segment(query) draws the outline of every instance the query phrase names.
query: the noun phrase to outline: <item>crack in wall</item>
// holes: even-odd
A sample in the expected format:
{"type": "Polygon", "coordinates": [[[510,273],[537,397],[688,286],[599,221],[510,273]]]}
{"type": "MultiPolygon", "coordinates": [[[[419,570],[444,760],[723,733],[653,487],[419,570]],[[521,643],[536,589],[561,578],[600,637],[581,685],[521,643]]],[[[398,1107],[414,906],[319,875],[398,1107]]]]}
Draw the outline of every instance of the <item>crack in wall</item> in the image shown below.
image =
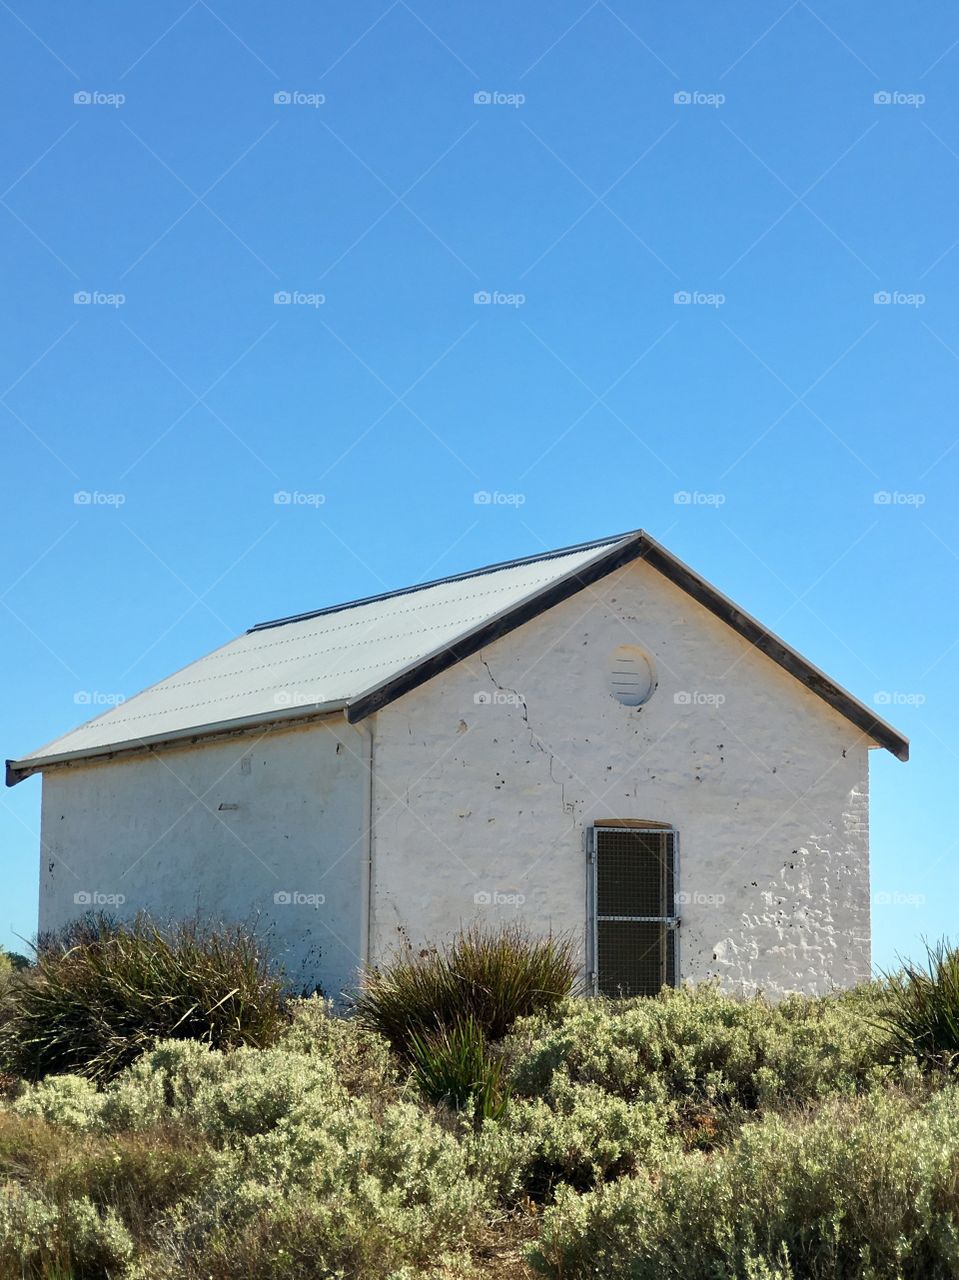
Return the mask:
{"type": "Polygon", "coordinates": [[[503,685],[495,678],[486,659],[480,654],[479,659],[486,670],[492,684],[498,691],[508,695],[514,699],[514,704],[520,707],[524,723],[528,732],[530,747],[547,756],[549,780],[561,789],[561,802],[564,812],[568,811],[565,796],[565,784],[554,777],[555,755],[535,731],[530,723],[528,705],[525,698],[519,691],[503,685]]]}

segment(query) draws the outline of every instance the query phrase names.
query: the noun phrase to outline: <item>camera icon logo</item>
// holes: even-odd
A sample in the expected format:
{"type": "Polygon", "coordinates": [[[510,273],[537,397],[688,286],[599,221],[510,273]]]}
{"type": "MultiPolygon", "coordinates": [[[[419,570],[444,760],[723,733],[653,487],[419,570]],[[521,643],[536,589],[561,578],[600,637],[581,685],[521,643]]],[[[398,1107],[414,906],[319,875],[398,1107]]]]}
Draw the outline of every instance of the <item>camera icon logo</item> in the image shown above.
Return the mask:
{"type": "Polygon", "coordinates": [[[475,705],[490,705],[492,701],[492,695],[487,691],[479,691],[474,694],[473,699],[475,705]]]}
{"type": "Polygon", "coordinates": [[[692,101],[692,94],[688,91],[677,91],[673,96],[673,102],[677,105],[689,105],[692,101]]]}
{"type": "Polygon", "coordinates": [[[292,901],[292,894],[288,891],[276,891],[273,895],[273,900],[275,905],[289,905],[292,901]]]}
{"type": "Polygon", "coordinates": [[[475,105],[489,105],[492,101],[492,94],[488,91],[477,91],[473,96],[473,101],[475,105]]]}
{"type": "Polygon", "coordinates": [[[73,900],[76,905],[90,905],[92,902],[92,894],[88,891],[78,891],[73,896],[73,900]]]}
{"type": "Polygon", "coordinates": [[[79,91],[73,94],[73,102],[77,105],[88,105],[92,103],[92,94],[88,91],[79,91]]]}
{"type": "Polygon", "coordinates": [[[478,891],[473,897],[474,905],[490,905],[492,901],[492,894],[488,891],[478,891]]]}
{"type": "Polygon", "coordinates": [[[273,101],[275,105],[289,105],[292,101],[292,94],[288,91],[276,91],[273,96],[273,101]]]}

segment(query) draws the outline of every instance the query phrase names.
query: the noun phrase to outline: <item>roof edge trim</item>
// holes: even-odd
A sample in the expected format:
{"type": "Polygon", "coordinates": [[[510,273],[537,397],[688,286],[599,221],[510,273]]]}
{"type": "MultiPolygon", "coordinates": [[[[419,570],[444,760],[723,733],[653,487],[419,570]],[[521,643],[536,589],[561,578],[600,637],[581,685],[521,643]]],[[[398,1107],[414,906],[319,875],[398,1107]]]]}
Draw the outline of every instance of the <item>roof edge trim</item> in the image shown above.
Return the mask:
{"type": "Polygon", "coordinates": [[[161,748],[230,737],[259,730],[268,731],[290,727],[298,723],[343,713],[346,705],[341,702],[309,705],[264,713],[258,716],[244,717],[189,728],[89,749],[81,748],[68,752],[17,760],[6,759],[5,786],[12,787],[32,775],[54,766],[89,762],[151,753],[161,748]]]}
{"type": "Polygon", "coordinates": [[[533,555],[487,565],[477,569],[350,601],[258,623],[247,629],[247,635],[256,632],[339,612],[347,609],[400,597],[441,585],[458,582],[531,563],[544,562],[591,549],[618,544],[629,538],[637,536],[636,530],[533,555]]]}
{"type": "Polygon", "coordinates": [[[909,740],[761,623],[743,610],[655,540],[644,534],[644,560],[743,637],[755,648],[773,661],[898,759],[905,762],[909,757],[909,740]]]}
{"type": "MultiPolygon", "coordinates": [[[[902,762],[909,759],[909,740],[798,652],[640,529],[613,542],[608,552],[526,598],[507,611],[388,680],[347,703],[346,716],[353,724],[408,692],[631,561],[643,559],[793,677],[902,762]]],[[[588,545],[607,546],[607,539],[588,545]]]]}
{"type": "MultiPolygon", "coordinates": [[[[614,541],[607,551],[527,596],[500,614],[459,637],[451,644],[429,655],[415,664],[347,703],[346,712],[348,721],[355,723],[514,630],[643,554],[645,536],[641,530],[614,541]]],[[[597,547],[610,545],[605,538],[597,547]]]]}

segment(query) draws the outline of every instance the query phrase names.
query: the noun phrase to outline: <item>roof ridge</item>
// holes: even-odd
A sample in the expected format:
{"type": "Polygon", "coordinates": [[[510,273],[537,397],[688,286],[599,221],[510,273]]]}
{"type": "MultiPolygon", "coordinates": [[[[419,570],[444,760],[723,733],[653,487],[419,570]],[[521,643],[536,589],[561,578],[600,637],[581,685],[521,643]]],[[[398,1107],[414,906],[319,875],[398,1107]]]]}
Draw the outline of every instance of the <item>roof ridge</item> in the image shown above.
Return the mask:
{"type": "Polygon", "coordinates": [[[247,629],[248,634],[326,615],[367,604],[376,603],[423,590],[541,561],[546,561],[571,554],[618,543],[643,531],[631,530],[624,533],[552,550],[534,555],[496,563],[464,572],[370,596],[255,624],[247,629]]]}

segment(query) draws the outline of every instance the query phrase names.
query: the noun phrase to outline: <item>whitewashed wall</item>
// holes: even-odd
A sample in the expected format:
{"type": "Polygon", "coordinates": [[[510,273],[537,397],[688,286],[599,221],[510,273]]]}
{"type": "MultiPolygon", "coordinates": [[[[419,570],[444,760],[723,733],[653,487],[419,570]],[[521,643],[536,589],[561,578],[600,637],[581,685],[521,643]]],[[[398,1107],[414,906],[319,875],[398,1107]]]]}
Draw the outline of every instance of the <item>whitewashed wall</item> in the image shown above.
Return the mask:
{"type": "Polygon", "coordinates": [[[498,921],[523,917],[536,928],[586,933],[584,829],[602,819],[647,819],[674,824],[680,833],[681,976],[696,980],[718,974],[731,989],[821,992],[861,980],[870,972],[867,745],[855,728],[654,570],[634,564],[547,613],[381,711],[376,716],[373,953],[381,956],[405,938],[417,945],[437,940],[471,919],[498,921]],[[653,656],[658,688],[644,708],[624,708],[608,693],[607,666],[612,649],[623,643],[643,645],[653,656]],[[490,693],[493,703],[477,705],[475,695],[490,693]]]}
{"type": "Polygon", "coordinates": [[[248,736],[119,761],[48,771],[43,784],[40,929],[55,929],[93,907],[129,917],[141,909],[161,919],[200,914],[229,921],[256,921],[295,986],[319,984],[331,996],[352,985],[362,949],[362,865],[366,855],[366,747],[363,735],[340,718],[296,729],[248,736]]]}

